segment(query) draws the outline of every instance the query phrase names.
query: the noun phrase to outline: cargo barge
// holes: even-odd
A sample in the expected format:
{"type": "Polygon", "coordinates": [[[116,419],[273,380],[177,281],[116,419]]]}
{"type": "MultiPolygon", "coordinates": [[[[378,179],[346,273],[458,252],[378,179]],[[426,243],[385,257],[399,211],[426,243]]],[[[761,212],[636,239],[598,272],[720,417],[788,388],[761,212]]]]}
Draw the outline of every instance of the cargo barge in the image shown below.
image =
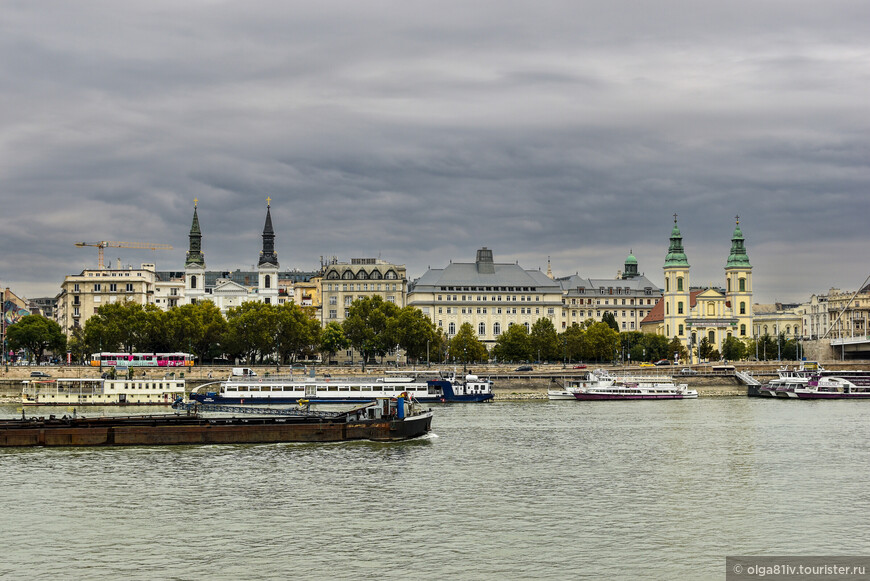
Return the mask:
{"type": "Polygon", "coordinates": [[[431,429],[432,411],[419,409],[405,397],[382,400],[344,412],[328,412],[299,409],[275,410],[228,409],[220,406],[190,406],[185,413],[146,415],[90,417],[76,416],[25,418],[0,420],[0,447],[39,446],[47,447],[228,444],[242,444],[296,442],[336,442],[356,440],[389,441],[407,440],[425,435],[431,429]],[[268,413],[273,415],[262,417],[242,417],[221,415],[205,416],[203,409],[216,412],[268,413]]]}

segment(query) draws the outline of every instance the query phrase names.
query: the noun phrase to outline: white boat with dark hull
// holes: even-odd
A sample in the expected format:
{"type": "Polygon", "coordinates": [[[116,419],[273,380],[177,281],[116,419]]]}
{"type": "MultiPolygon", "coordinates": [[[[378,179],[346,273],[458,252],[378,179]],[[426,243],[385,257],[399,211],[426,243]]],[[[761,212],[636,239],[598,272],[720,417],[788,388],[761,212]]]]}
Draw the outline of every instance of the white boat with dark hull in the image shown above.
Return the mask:
{"type": "Polygon", "coordinates": [[[870,372],[863,370],[836,370],[826,369],[815,362],[805,362],[799,367],[791,369],[787,366],[777,370],[779,377],[747,393],[751,396],[780,398],[784,399],[861,399],[865,397],[865,388],[870,388],[870,372]]]}
{"type": "Polygon", "coordinates": [[[561,389],[548,390],[548,400],[566,400],[577,401],[575,395],[578,390],[593,387],[608,387],[614,385],[616,378],[609,375],[607,371],[598,369],[598,370],[586,372],[581,376],[567,377],[562,379],[561,389]]]}
{"type": "Polygon", "coordinates": [[[407,372],[402,375],[390,374],[384,377],[366,378],[314,378],[274,377],[260,378],[255,376],[231,377],[227,380],[201,385],[190,393],[189,399],[203,403],[234,404],[243,405],[294,404],[304,399],[312,403],[361,403],[380,398],[395,398],[404,393],[420,402],[481,402],[493,399],[492,384],[490,380],[470,374],[459,380],[454,374],[432,377],[433,371],[407,372]]]}
{"type": "Polygon", "coordinates": [[[687,384],[675,384],[671,378],[666,376],[627,376],[615,378],[615,382],[611,385],[605,386],[594,386],[578,389],[575,393],[575,399],[582,401],[651,400],[694,399],[698,398],[698,391],[689,389],[687,384]]]}
{"type": "Polygon", "coordinates": [[[184,379],[159,379],[141,378],[129,380],[90,378],[59,378],[54,380],[25,381],[21,396],[21,404],[26,406],[33,405],[45,406],[58,405],[171,405],[177,398],[185,395],[186,385],[184,379]]]}

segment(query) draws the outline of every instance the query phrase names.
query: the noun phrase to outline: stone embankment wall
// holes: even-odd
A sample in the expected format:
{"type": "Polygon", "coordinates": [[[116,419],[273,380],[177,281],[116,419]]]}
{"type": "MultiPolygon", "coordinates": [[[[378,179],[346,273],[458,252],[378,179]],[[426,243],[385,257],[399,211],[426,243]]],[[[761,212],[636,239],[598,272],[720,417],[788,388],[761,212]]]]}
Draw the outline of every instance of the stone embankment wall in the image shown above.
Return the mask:
{"type": "MultiPolygon", "coordinates": [[[[494,379],[495,400],[546,400],[548,389],[557,389],[562,378],[584,374],[589,369],[575,369],[570,365],[564,367],[560,364],[542,365],[535,364],[533,372],[516,372],[516,365],[487,365],[469,365],[467,372],[494,379]]],[[[676,383],[686,383],[702,397],[745,396],[746,388],[733,376],[720,376],[702,375],[712,370],[708,364],[691,366],[702,374],[697,376],[679,376],[681,366],[649,368],[627,367],[606,367],[615,374],[673,375],[676,383]]],[[[64,377],[99,377],[100,369],[96,367],[66,366],[11,367],[0,367],[0,396],[7,400],[21,393],[22,381],[31,379],[30,373],[35,370],[46,372],[53,378],[64,377]]],[[[177,376],[183,374],[190,388],[228,377],[232,369],[228,366],[199,366],[176,370],[177,376]]],[[[776,376],[776,369],[784,365],[796,366],[799,362],[774,362],[770,363],[736,363],[737,370],[750,372],[763,382],[776,376]]],[[[274,366],[252,366],[260,377],[292,375],[297,378],[309,375],[313,368],[306,366],[282,366],[277,372],[274,366]]],[[[318,366],[315,371],[319,377],[327,373],[334,377],[343,377],[363,375],[361,367],[329,367],[318,366]]],[[[870,361],[823,361],[822,365],[829,369],[870,369],[870,361]]],[[[167,372],[167,368],[137,368],[134,376],[153,380],[163,378],[167,372]]],[[[386,371],[396,372],[396,367],[368,366],[364,375],[383,375],[386,371]]],[[[431,366],[435,369],[463,374],[462,366],[431,366]]],[[[410,371],[413,367],[402,367],[397,372],[410,371]]],[[[598,366],[590,363],[589,370],[598,366]]]]}

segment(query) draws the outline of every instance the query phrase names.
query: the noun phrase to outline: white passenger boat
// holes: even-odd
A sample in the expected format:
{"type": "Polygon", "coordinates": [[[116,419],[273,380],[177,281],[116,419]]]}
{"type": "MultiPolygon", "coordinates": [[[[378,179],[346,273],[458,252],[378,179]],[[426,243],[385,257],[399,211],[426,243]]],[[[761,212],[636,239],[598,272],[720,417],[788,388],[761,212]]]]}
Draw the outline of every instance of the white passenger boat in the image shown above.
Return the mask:
{"type": "Polygon", "coordinates": [[[576,400],[575,394],[578,390],[593,387],[609,387],[615,383],[616,378],[612,376],[605,370],[598,369],[598,370],[587,372],[578,377],[576,376],[563,378],[562,382],[561,389],[548,390],[548,400],[576,400]]]}
{"type": "Polygon", "coordinates": [[[687,384],[675,384],[669,376],[626,376],[617,378],[613,384],[604,386],[591,386],[577,390],[574,395],[578,401],[631,400],[698,399],[698,391],[689,389],[687,384]]]}
{"type": "Polygon", "coordinates": [[[77,378],[59,378],[54,380],[24,381],[21,397],[21,405],[28,405],[171,405],[176,398],[185,396],[185,379],[153,379],[145,377],[131,380],[121,379],[77,378]]]}
{"type": "Polygon", "coordinates": [[[470,374],[460,378],[454,374],[440,374],[429,370],[407,372],[372,378],[281,377],[231,376],[228,380],[201,385],[190,392],[190,399],[203,403],[236,404],[292,404],[304,399],[313,403],[360,403],[379,398],[393,398],[405,393],[420,402],[482,402],[493,398],[492,381],[470,374]]]}

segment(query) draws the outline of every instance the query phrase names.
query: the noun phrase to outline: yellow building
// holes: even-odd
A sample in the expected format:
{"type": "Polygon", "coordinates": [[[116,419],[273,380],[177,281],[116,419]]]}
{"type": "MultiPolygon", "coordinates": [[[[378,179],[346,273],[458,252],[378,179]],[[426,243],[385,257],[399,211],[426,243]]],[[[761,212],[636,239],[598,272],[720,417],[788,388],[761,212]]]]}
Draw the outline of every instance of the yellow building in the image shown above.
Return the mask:
{"type": "Polygon", "coordinates": [[[374,258],[353,258],[350,263],[341,263],[333,261],[325,267],[323,277],[320,282],[321,290],[321,320],[324,327],[331,322],[342,323],[347,316],[351,304],[356,300],[377,295],[401,308],[405,306],[407,294],[407,278],[405,266],[391,263],[374,258]]]}
{"type": "Polygon", "coordinates": [[[475,262],[464,263],[452,262],[444,268],[430,269],[414,282],[408,296],[408,304],[418,308],[440,329],[449,337],[453,337],[464,323],[470,323],[478,338],[489,349],[494,345],[500,334],[514,324],[524,325],[528,331],[539,318],[548,318],[557,329],[561,319],[562,299],[562,286],[539,270],[528,270],[515,263],[496,263],[491,249],[484,247],[477,251],[475,262]]]}
{"type": "Polygon", "coordinates": [[[690,289],[690,267],[683,247],[682,238],[675,215],[674,226],[671,233],[669,250],[664,263],[665,287],[662,299],[641,323],[641,331],[663,335],[669,339],[678,338],[691,354],[703,338],[707,339],[713,347],[721,352],[725,340],[732,336],[741,339],[751,338],[753,317],[752,306],[752,268],[745,249],[745,242],[738,220],[731,241],[731,250],[725,268],[726,285],[724,289],[715,287],[690,289]]]}

